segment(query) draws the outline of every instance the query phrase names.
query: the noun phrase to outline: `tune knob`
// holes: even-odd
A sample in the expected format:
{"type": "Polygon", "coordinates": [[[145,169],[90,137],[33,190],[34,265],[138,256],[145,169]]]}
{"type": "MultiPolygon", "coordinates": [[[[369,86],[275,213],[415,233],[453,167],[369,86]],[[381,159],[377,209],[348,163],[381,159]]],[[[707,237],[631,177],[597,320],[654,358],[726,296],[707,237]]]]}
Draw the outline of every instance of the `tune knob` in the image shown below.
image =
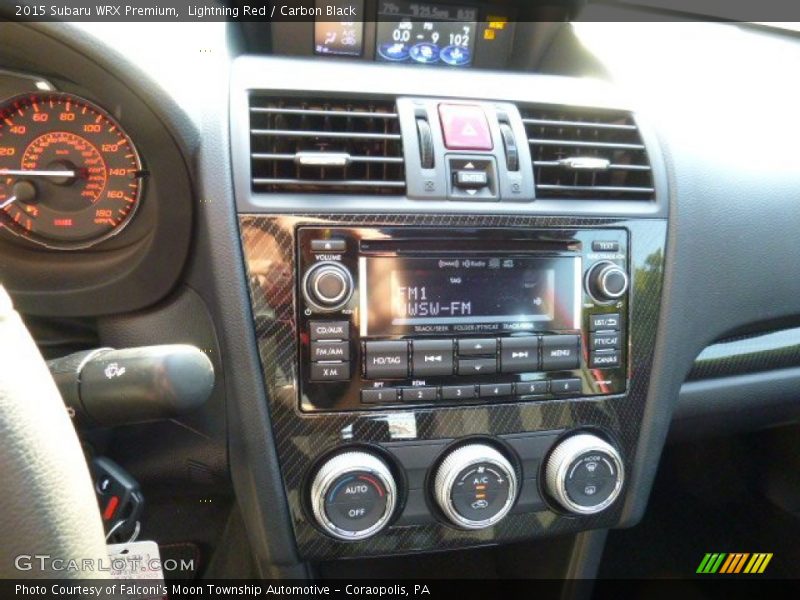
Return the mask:
{"type": "Polygon", "coordinates": [[[620,493],[624,479],[622,460],[616,449],[604,440],[592,434],[582,433],[568,438],[557,445],[547,461],[545,469],[545,482],[550,495],[565,509],[571,512],[585,515],[598,513],[613,503],[620,493]]]}
{"type": "Polygon", "coordinates": [[[486,444],[474,443],[459,448],[453,451],[443,460],[436,473],[434,484],[434,498],[444,514],[453,524],[466,529],[482,529],[495,524],[507,514],[514,504],[517,490],[517,479],[515,471],[510,462],[496,449],[486,444]]]}
{"type": "Polygon", "coordinates": [[[348,303],[353,291],[353,279],[348,269],[339,263],[331,262],[320,262],[311,267],[306,273],[303,284],[303,290],[307,301],[318,309],[331,311],[342,307],[348,303]]]}
{"type": "Polygon", "coordinates": [[[329,534],[342,540],[360,540],[372,536],[385,527],[392,515],[397,502],[397,489],[395,481],[387,464],[375,455],[362,451],[353,450],[337,455],[325,462],[318,471],[311,486],[311,506],[316,521],[329,534]]]}
{"type": "Polygon", "coordinates": [[[603,261],[595,264],[589,271],[587,277],[587,285],[590,295],[598,301],[605,302],[611,301],[619,298],[624,295],[628,288],[629,280],[627,273],[621,267],[610,261],[603,261]]]}

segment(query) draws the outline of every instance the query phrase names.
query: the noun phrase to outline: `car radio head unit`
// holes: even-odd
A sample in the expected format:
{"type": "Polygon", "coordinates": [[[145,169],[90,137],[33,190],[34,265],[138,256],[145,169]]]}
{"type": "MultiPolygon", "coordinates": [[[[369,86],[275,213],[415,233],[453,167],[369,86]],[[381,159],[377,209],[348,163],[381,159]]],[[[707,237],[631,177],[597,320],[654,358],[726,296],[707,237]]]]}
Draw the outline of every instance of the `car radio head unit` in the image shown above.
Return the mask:
{"type": "Polygon", "coordinates": [[[297,232],[299,365],[300,369],[300,409],[313,412],[446,404],[545,401],[571,396],[609,395],[625,392],[627,351],[624,325],[628,308],[627,231],[620,229],[556,230],[481,229],[441,230],[420,228],[300,227],[297,232]]]}

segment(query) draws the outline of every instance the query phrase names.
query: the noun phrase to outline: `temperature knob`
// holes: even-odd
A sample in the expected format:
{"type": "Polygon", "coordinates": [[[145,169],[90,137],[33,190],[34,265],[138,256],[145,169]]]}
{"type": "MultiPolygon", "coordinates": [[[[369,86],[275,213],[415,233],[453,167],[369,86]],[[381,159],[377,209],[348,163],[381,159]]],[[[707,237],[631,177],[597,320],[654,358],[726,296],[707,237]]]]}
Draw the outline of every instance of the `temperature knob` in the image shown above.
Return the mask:
{"type": "Polygon", "coordinates": [[[434,482],[434,495],[437,503],[445,515],[453,524],[466,529],[480,529],[488,527],[500,521],[511,509],[515,500],[517,491],[517,480],[515,471],[510,462],[497,450],[486,444],[475,443],[461,447],[451,452],[443,461],[437,471],[434,482]]]}
{"type": "Polygon", "coordinates": [[[565,509],[571,512],[585,515],[598,513],[613,503],[620,493],[624,478],[622,460],[616,449],[604,440],[592,434],[582,433],[568,438],[557,445],[547,461],[545,471],[546,486],[552,497],[565,509]]]}
{"type": "Polygon", "coordinates": [[[332,262],[320,262],[310,268],[304,277],[303,290],[307,301],[318,309],[332,311],[342,307],[348,303],[353,291],[353,279],[348,269],[340,264],[332,262]]]}
{"type": "Polygon", "coordinates": [[[360,540],[372,536],[385,527],[392,515],[396,504],[397,494],[396,483],[386,463],[375,455],[361,451],[349,451],[333,457],[323,464],[316,474],[311,487],[311,503],[314,516],[320,526],[329,534],[342,540],[360,540]]]}
{"type": "Polygon", "coordinates": [[[629,279],[627,274],[621,267],[610,261],[602,261],[592,266],[587,276],[587,285],[590,295],[597,300],[603,302],[611,301],[619,298],[624,295],[628,288],[629,284],[629,279]]]}

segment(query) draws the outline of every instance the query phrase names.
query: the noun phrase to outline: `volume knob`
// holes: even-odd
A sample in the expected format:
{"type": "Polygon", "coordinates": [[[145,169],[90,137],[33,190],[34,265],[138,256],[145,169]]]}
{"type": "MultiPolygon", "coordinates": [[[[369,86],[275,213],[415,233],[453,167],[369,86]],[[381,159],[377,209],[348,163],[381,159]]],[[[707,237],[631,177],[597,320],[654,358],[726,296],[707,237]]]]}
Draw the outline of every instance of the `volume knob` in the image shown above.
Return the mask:
{"type": "Polygon", "coordinates": [[[321,310],[330,311],[336,310],[346,305],[353,292],[353,279],[348,269],[340,264],[332,262],[321,262],[311,267],[306,273],[304,280],[303,290],[307,301],[315,307],[321,310]]]}
{"type": "Polygon", "coordinates": [[[610,261],[602,261],[592,266],[587,276],[587,285],[590,295],[597,300],[603,302],[607,302],[615,300],[623,296],[628,289],[629,283],[629,279],[627,274],[621,267],[610,261]]]}

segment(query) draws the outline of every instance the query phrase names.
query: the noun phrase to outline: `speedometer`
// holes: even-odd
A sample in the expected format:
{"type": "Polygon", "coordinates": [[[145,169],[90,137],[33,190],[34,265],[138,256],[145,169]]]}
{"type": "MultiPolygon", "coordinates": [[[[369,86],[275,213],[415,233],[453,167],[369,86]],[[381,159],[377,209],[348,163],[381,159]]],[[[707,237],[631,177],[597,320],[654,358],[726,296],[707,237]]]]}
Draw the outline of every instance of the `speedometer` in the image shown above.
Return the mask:
{"type": "Polygon", "coordinates": [[[0,223],[11,232],[45,246],[63,249],[85,248],[116,234],[128,224],[139,204],[143,171],[139,156],[129,137],[107,112],[84,99],[66,93],[48,93],[21,96],[11,99],[0,107],[0,223]]]}

